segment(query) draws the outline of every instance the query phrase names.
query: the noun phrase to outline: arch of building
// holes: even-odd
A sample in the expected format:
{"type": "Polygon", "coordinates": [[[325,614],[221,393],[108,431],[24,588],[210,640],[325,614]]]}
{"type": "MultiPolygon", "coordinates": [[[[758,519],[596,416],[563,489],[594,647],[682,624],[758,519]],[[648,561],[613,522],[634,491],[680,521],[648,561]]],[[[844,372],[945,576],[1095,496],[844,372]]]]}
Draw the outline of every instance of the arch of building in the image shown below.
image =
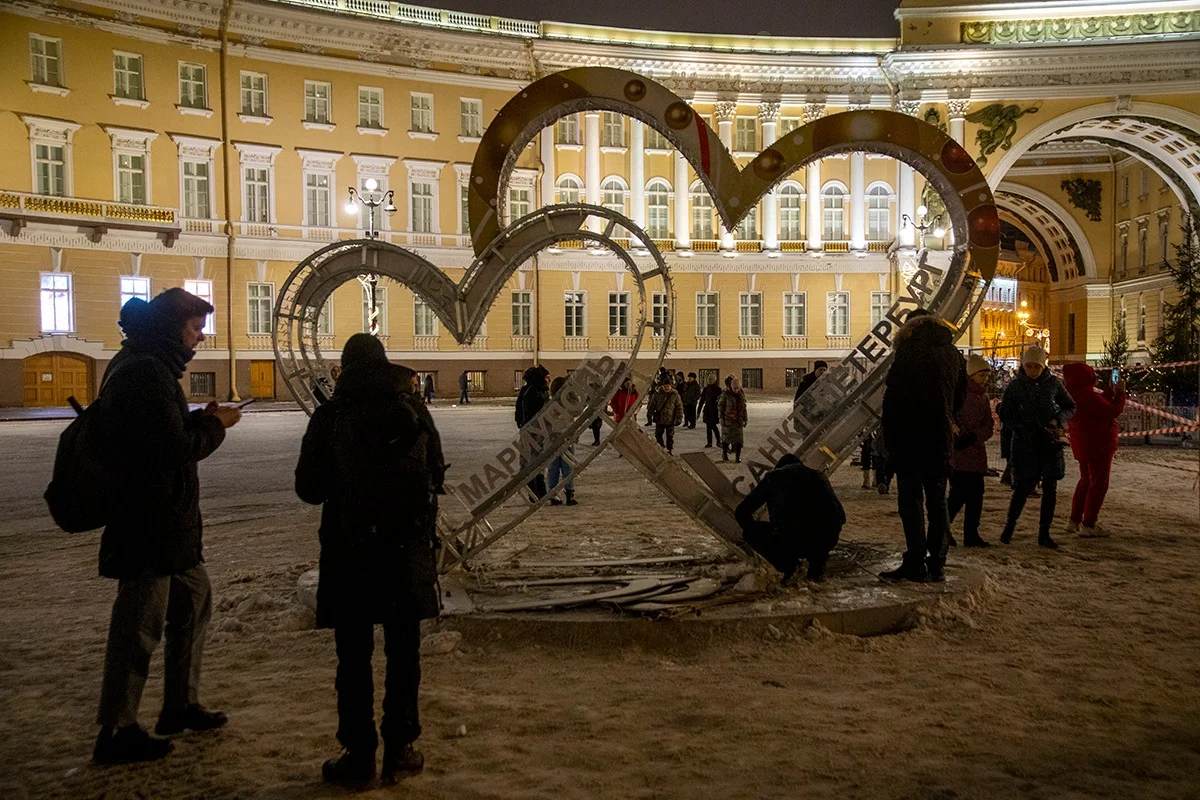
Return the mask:
{"type": "Polygon", "coordinates": [[[997,206],[1023,221],[1038,234],[1034,241],[1041,239],[1046,249],[1042,254],[1053,281],[1078,277],[1097,278],[1099,273],[1095,257],[1085,233],[1069,212],[1055,200],[1041,191],[1010,181],[999,183],[995,191],[997,206]]]}
{"type": "Polygon", "coordinates": [[[1194,213],[1200,210],[1200,115],[1171,106],[1129,99],[1126,103],[1113,102],[1091,105],[1062,114],[1035,128],[1015,143],[990,172],[988,181],[994,192],[1001,186],[1007,173],[1021,157],[1043,142],[1085,140],[1108,144],[1140,158],[1171,184],[1182,203],[1194,213]]]}

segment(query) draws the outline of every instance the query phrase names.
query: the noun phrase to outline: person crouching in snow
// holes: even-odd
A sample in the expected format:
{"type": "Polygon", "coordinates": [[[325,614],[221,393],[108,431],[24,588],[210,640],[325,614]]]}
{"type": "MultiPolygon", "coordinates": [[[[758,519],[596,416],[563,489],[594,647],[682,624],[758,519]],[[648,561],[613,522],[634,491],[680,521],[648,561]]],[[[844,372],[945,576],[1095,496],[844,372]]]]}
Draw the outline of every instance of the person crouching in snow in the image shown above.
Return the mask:
{"type": "MultiPolygon", "coordinates": [[[[994,421],[987,390],[991,374],[991,367],[987,360],[977,355],[971,355],[967,362],[968,385],[963,404],[954,419],[958,430],[955,439],[955,451],[952,458],[953,471],[949,481],[948,518],[952,522],[960,509],[964,508],[963,543],[965,547],[988,547],[988,543],[980,537],[979,526],[982,514],[984,490],[984,478],[988,468],[987,454],[985,443],[994,435],[994,421]]],[[[951,547],[956,544],[951,536],[951,547]]]]}
{"type": "Polygon", "coordinates": [[[822,473],[803,464],[797,456],[789,453],[780,458],[775,468],[765,474],[748,496],[738,506],[734,514],[742,529],[745,542],[782,573],[784,582],[788,582],[798,569],[801,560],[807,560],[807,580],[818,581],[822,579],[829,554],[836,545],[846,518],[842,505],[828,480],[822,473]],[[769,522],[756,521],[753,514],[764,505],[768,506],[769,522]]]}
{"type": "Polygon", "coordinates": [[[1071,363],[1064,366],[1063,375],[1066,388],[1077,405],[1076,411],[1069,421],[1069,429],[1072,452],[1079,465],[1080,477],[1073,496],[1070,519],[1066,531],[1086,537],[1099,537],[1107,535],[1097,524],[1098,515],[1108,489],[1112,462],[1118,443],[1119,428],[1117,419],[1125,407],[1126,397],[1124,380],[1119,380],[1112,388],[1096,389],[1096,377],[1093,368],[1084,363],[1071,363]]]}

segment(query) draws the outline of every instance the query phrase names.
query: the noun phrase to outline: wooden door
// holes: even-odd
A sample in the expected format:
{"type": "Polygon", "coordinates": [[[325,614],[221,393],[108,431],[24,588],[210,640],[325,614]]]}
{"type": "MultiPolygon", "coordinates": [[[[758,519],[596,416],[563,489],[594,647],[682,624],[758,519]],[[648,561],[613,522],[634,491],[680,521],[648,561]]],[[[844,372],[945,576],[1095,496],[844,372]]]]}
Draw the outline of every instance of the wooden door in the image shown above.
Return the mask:
{"type": "Polygon", "coordinates": [[[68,397],[73,396],[85,406],[92,401],[92,360],[87,357],[64,353],[45,353],[25,358],[23,365],[24,406],[31,407],[68,406],[68,397]]]}
{"type": "Polygon", "coordinates": [[[251,396],[260,399],[275,399],[275,382],[274,361],[266,360],[251,361],[250,368],[251,396]]]}

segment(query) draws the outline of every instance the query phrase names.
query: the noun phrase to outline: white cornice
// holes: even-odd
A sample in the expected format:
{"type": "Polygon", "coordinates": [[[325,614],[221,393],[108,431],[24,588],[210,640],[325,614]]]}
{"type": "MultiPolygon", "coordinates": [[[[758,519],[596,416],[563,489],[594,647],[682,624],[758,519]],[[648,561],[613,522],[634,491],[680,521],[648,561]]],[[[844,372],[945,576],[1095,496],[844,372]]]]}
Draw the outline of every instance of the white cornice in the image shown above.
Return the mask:
{"type": "Polygon", "coordinates": [[[1147,14],[1197,10],[1200,6],[1195,0],[1125,0],[1119,3],[1108,0],[1059,0],[1055,2],[1036,0],[1032,2],[1011,2],[992,4],[968,4],[931,7],[925,6],[898,7],[894,12],[894,18],[900,21],[910,18],[962,18],[966,20],[1057,19],[1090,16],[1147,14]]]}

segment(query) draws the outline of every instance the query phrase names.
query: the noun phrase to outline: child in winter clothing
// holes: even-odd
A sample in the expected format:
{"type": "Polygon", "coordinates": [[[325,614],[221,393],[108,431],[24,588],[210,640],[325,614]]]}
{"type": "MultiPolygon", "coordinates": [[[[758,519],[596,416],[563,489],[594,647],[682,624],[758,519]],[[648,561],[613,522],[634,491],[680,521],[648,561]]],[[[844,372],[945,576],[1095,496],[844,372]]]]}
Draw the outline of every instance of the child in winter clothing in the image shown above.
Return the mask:
{"type": "MultiPolygon", "coordinates": [[[[948,515],[951,523],[960,509],[965,507],[963,541],[965,547],[985,547],[989,544],[979,536],[979,525],[982,514],[984,490],[984,479],[988,466],[985,442],[994,435],[994,422],[987,392],[992,367],[982,356],[972,355],[967,360],[968,385],[962,408],[956,414],[955,421],[958,431],[955,438],[955,451],[952,458],[953,472],[949,481],[948,515]]],[[[951,537],[951,547],[956,544],[951,537]]]]}
{"type": "Polygon", "coordinates": [[[1118,428],[1117,419],[1124,409],[1126,396],[1124,380],[1118,381],[1114,387],[1096,388],[1096,377],[1093,368],[1084,363],[1072,363],[1064,366],[1063,372],[1066,388],[1077,404],[1076,412],[1069,422],[1072,453],[1079,464],[1080,478],[1073,496],[1070,520],[1066,531],[1088,537],[1097,537],[1107,535],[1097,526],[1097,518],[1108,488],[1111,466],[1118,442],[1118,428]]]}

